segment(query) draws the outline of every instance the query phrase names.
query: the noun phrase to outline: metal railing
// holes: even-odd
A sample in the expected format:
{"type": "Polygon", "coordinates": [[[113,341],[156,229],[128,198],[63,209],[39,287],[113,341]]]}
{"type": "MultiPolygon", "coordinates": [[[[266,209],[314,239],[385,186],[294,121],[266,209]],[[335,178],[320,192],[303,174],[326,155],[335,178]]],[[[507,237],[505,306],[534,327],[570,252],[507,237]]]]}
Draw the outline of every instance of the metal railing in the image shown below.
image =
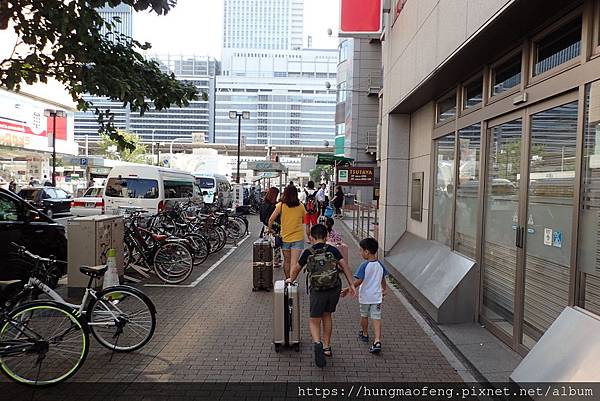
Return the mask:
{"type": "Polygon", "coordinates": [[[350,208],[346,206],[345,209],[346,213],[351,212],[352,218],[352,233],[358,240],[368,237],[378,238],[378,210],[373,204],[356,203],[350,208]]]}
{"type": "Polygon", "coordinates": [[[366,140],[365,153],[373,154],[377,152],[377,130],[370,130],[366,132],[366,140]]]}

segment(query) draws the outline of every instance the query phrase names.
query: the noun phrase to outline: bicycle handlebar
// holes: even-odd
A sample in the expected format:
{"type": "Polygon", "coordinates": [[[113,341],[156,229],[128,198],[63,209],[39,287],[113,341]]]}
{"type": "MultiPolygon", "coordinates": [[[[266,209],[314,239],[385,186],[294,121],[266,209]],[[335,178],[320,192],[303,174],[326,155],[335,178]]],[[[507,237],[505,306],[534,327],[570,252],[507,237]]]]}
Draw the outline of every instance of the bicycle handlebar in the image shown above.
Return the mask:
{"type": "Polygon", "coordinates": [[[67,264],[67,262],[58,260],[53,257],[47,258],[42,257],[38,255],[36,255],[28,251],[26,247],[18,244],[14,242],[11,242],[11,245],[17,249],[18,254],[22,256],[26,256],[31,259],[36,261],[48,263],[60,263],[67,264]]]}

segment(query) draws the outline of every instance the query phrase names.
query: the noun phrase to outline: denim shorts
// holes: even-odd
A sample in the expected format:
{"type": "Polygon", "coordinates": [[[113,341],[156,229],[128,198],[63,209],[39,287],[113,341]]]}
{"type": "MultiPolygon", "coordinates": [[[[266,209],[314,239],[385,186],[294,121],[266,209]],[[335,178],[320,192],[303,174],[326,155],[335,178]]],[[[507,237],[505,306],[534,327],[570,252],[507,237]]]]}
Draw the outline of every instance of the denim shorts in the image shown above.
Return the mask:
{"type": "Polygon", "coordinates": [[[381,320],[381,308],[382,304],[381,303],[379,304],[360,304],[360,313],[361,317],[365,317],[377,320],[381,320]]]}
{"type": "Polygon", "coordinates": [[[296,249],[303,250],[304,248],[304,240],[299,240],[301,241],[287,242],[283,242],[281,248],[283,250],[287,250],[296,249]]]}

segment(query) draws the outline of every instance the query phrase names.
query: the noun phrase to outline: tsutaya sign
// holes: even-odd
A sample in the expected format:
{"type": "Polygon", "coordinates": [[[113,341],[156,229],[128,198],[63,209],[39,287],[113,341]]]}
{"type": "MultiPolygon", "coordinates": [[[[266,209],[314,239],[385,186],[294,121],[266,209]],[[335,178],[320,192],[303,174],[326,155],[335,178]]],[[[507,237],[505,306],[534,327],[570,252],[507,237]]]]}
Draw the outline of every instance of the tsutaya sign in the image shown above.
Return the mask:
{"type": "Polygon", "coordinates": [[[340,26],[339,37],[350,37],[355,36],[381,34],[382,30],[382,24],[383,0],[340,0],[340,26]]]}
{"type": "Polygon", "coordinates": [[[374,186],[374,167],[343,167],[338,169],[338,184],[346,185],[361,186],[374,186]]]}
{"type": "MultiPolygon", "coordinates": [[[[44,116],[44,109],[57,109],[57,107],[50,104],[29,97],[4,90],[0,90],[0,146],[4,146],[48,152],[52,150],[49,141],[54,125],[54,118],[44,116]]],[[[74,140],[73,125],[73,113],[67,113],[67,117],[56,117],[56,144],[58,153],[77,154],[77,145],[74,140]]]]}

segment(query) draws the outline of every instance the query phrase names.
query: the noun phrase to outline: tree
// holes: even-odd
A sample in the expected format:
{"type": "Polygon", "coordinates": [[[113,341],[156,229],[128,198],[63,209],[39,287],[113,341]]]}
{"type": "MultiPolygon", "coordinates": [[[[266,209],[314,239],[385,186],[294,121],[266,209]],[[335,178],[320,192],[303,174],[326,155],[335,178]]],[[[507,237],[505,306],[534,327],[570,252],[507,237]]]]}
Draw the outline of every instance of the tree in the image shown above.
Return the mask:
{"type": "MultiPolygon", "coordinates": [[[[150,43],[141,43],[125,35],[115,32],[120,20],[104,21],[96,9],[103,6],[131,5],[138,12],[150,9],[159,15],[167,14],[176,4],[176,0],[0,0],[0,30],[13,28],[18,38],[11,56],[0,63],[0,86],[18,92],[23,83],[30,84],[44,82],[52,78],[63,84],[81,111],[92,109],[94,104],[82,98],[84,94],[103,96],[122,102],[124,106],[142,114],[153,106],[156,110],[162,110],[174,104],[180,107],[187,106],[191,100],[197,99],[197,90],[194,85],[176,80],[174,74],[162,74],[157,62],[145,59],[139,52],[151,48],[150,43]],[[107,34],[101,34],[102,26],[106,28],[107,34]]],[[[100,127],[99,132],[108,135],[117,145],[120,150],[127,148],[134,151],[135,145],[125,140],[114,126],[112,113],[95,108],[100,127]]]]}
{"type": "Polygon", "coordinates": [[[326,181],[329,181],[332,173],[333,173],[332,166],[326,165],[319,165],[309,173],[310,177],[311,180],[318,184],[321,182],[321,178],[322,172],[326,181]]]}
{"type": "Polygon", "coordinates": [[[146,162],[146,149],[145,145],[141,144],[139,136],[134,133],[119,130],[118,132],[119,136],[123,138],[129,143],[133,145],[133,150],[129,147],[124,149],[118,150],[118,142],[105,134],[101,134],[101,141],[98,143],[102,153],[109,159],[127,161],[127,162],[142,163],[146,162]]]}

